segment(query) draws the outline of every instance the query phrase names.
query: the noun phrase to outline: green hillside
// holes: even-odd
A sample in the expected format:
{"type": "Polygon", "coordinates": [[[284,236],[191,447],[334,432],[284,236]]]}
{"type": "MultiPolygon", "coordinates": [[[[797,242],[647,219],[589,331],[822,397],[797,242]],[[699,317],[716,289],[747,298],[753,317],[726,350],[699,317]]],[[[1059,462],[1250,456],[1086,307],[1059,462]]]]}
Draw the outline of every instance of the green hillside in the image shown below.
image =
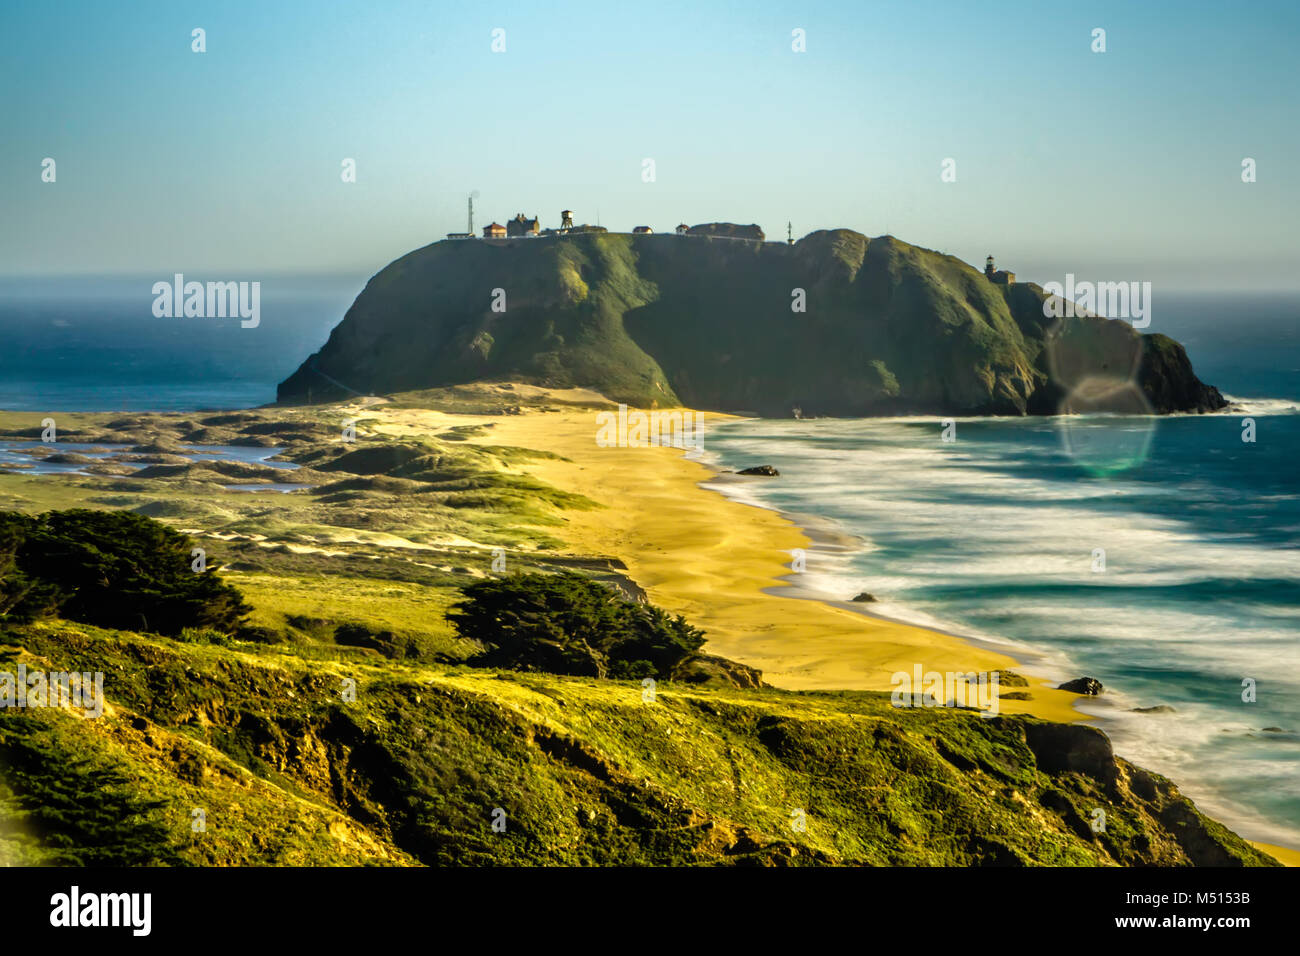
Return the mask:
{"type": "Polygon", "coordinates": [[[1034,284],[998,285],[956,258],[885,237],[871,239],[850,230],[816,231],[792,245],[699,236],[594,234],[500,242],[445,241],[411,252],[373,277],[324,346],[278,388],[281,402],[305,403],[486,380],[515,380],[556,387],[589,387],[620,401],[649,407],[681,403],[701,408],[788,417],[796,406],[807,415],[864,415],[912,412],[978,414],[1055,413],[1066,396],[1084,379],[1137,380],[1155,411],[1210,410],[1224,405],[1218,391],[1199,382],[1180,347],[1163,336],[1140,335],[1128,323],[1091,317],[1059,321],[1043,317],[1044,292],[1034,284]],[[791,310],[801,289],[805,311],[791,310]]]}
{"type": "Polygon", "coordinates": [[[372,660],[320,661],[256,643],[200,644],[54,621],[0,630],[0,653],[6,669],[74,666],[109,674],[111,712],[90,721],[60,710],[36,709],[0,717],[0,863],[312,864],[846,864],[1272,865],[1273,861],[1200,813],[1166,780],[1113,757],[1107,739],[1095,729],[947,710],[894,709],[882,693],[799,693],[662,684],[647,703],[640,683],[372,660]],[[1105,812],[1105,832],[1092,832],[1095,808],[1105,812]],[[356,701],[343,699],[344,679],[356,681],[356,701]],[[195,809],[203,810],[204,830],[194,832],[195,809]]]}

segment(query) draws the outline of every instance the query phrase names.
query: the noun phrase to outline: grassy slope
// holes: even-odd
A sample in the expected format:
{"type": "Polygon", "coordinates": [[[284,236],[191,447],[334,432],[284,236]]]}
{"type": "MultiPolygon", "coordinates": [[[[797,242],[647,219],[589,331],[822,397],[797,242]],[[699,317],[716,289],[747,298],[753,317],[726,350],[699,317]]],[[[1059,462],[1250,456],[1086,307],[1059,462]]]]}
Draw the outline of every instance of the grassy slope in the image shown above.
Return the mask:
{"type": "MultiPolygon", "coordinates": [[[[358,392],[381,393],[489,379],[517,379],[560,387],[586,386],[643,408],[682,402],[693,407],[786,416],[795,405],[808,414],[857,415],[909,412],[1016,413],[1053,410],[1079,376],[1056,382],[1046,347],[1053,324],[1042,317],[1043,291],[1035,285],[996,286],[963,261],[886,236],[872,239],[844,229],[814,232],[793,245],[662,235],[605,234],[504,242],[442,242],[414,251],[376,274],[322,349],[280,386],[281,401],[300,403],[345,397],[337,381],[358,392]],[[491,311],[494,289],[506,292],[505,312],[491,311]],[[792,312],[794,290],[803,290],[805,311],[792,312]]],[[[1159,360],[1142,379],[1158,410],[1215,406],[1213,397],[1195,380],[1186,356],[1159,349],[1159,360]]],[[[1094,318],[1072,320],[1068,352],[1091,373],[1111,375],[1116,366],[1097,356],[1093,340],[1116,341],[1136,357],[1147,341],[1126,323],[1094,318]]]]}
{"type": "Polygon", "coordinates": [[[344,398],[345,392],[305,368],[312,365],[357,392],[394,392],[477,379],[521,377],[563,387],[599,383],[610,397],[634,402],[649,398],[667,406],[679,403],[660,368],[623,330],[622,314],[655,299],[658,289],[638,274],[630,236],[596,235],[564,242],[544,241],[508,243],[442,242],[417,250],[391,264],[372,279],[323,349],[281,387],[281,393],[307,400],[310,386],[316,400],[344,398]],[[505,311],[493,311],[496,289],[503,289],[505,311]]]}
{"type": "MultiPolygon", "coordinates": [[[[58,828],[67,804],[48,798],[52,778],[76,755],[111,765],[128,781],[137,812],[98,830],[101,858],[119,852],[187,863],[703,863],[740,862],[931,864],[1265,863],[1267,858],[1196,812],[1167,781],[1108,758],[1078,771],[1047,771],[1026,741],[1026,721],[939,710],[894,710],[883,693],[805,694],[660,686],[656,701],[645,704],[639,684],[382,662],[325,664],[257,646],[198,646],[75,625],[49,624],[12,631],[6,639],[10,662],[104,670],[114,713],[95,721],[46,710],[0,721],[0,752],[12,763],[17,741],[36,741],[45,755],[39,772],[7,773],[9,808],[20,807],[30,834],[58,828]],[[1093,806],[1106,809],[1106,833],[1093,834],[1088,823],[1093,806]],[[207,833],[190,832],[192,808],[206,809],[207,833]],[[356,702],[340,699],[344,677],[358,681],[356,702]],[[506,811],[506,832],[492,832],[494,809],[506,811]],[[806,813],[806,833],[791,828],[795,810],[806,813]]],[[[78,850],[40,847],[13,835],[0,839],[0,852],[32,860],[62,861],[78,850]]]]}

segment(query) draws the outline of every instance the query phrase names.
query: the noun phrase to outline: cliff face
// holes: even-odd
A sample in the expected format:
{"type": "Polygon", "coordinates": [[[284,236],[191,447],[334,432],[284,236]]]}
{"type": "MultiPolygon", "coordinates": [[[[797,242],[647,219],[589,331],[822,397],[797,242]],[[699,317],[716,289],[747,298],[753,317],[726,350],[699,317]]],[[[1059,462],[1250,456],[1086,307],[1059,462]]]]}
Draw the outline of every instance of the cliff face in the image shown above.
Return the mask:
{"type": "Polygon", "coordinates": [[[594,388],[614,399],[641,405],[682,403],[701,408],[787,416],[796,405],[806,414],[849,416],[904,413],[1053,414],[1084,384],[1136,382],[1155,411],[1205,411],[1223,406],[1221,395],[1197,380],[1182,348],[1164,336],[1139,335],[1125,322],[1089,317],[1061,321],[1043,317],[1044,292],[1036,284],[996,285],[961,260],[886,237],[871,239],[850,230],[816,231],[792,246],[720,237],[606,234],[507,242],[448,241],[415,250],[373,277],[325,346],[279,387],[280,402],[327,401],[355,392],[388,392],[498,378],[594,388]]]}

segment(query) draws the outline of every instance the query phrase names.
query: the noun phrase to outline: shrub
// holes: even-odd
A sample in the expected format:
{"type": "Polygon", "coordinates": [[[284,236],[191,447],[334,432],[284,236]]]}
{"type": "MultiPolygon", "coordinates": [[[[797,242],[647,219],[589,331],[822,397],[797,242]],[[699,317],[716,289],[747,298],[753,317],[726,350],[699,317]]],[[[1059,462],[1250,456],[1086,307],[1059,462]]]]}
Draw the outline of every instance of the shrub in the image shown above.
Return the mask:
{"type": "Polygon", "coordinates": [[[176,638],[184,643],[201,644],[212,644],[224,646],[230,646],[231,642],[230,636],[223,632],[210,628],[197,628],[185,627],[176,638]]]}
{"type": "Polygon", "coordinates": [[[0,617],[20,621],[55,616],[109,628],[179,635],[187,628],[208,628],[225,632],[234,631],[250,609],[235,588],[223,582],[214,570],[196,572],[191,569],[192,539],[150,518],[130,512],[75,510],[31,516],[15,513],[0,513],[0,617]]]}
{"type": "Polygon", "coordinates": [[[168,808],[165,802],[139,797],[139,782],[104,755],[89,757],[67,750],[57,733],[28,715],[8,715],[0,725],[0,817],[7,825],[0,828],[0,865],[27,864],[50,866],[111,867],[178,865],[184,862],[173,845],[173,828],[166,824],[168,808]]]}
{"type": "Polygon", "coordinates": [[[687,623],[682,616],[672,617],[658,607],[629,603],[616,592],[576,573],[566,572],[554,575],[532,573],[477,582],[463,589],[464,600],[454,606],[448,616],[462,637],[477,641],[488,649],[471,663],[573,675],[631,679],[649,676],[668,678],[676,666],[695,653],[704,642],[703,632],[687,623]]]}

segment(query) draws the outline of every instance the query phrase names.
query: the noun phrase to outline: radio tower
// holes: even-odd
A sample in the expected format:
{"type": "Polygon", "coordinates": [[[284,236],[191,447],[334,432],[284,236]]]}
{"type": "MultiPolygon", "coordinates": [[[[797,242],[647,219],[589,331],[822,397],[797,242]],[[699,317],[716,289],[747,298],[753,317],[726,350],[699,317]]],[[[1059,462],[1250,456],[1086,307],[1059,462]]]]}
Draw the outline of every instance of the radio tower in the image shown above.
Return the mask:
{"type": "Polygon", "coordinates": [[[468,198],[468,227],[467,232],[472,237],[474,233],[473,220],[473,195],[471,194],[468,198]]]}

